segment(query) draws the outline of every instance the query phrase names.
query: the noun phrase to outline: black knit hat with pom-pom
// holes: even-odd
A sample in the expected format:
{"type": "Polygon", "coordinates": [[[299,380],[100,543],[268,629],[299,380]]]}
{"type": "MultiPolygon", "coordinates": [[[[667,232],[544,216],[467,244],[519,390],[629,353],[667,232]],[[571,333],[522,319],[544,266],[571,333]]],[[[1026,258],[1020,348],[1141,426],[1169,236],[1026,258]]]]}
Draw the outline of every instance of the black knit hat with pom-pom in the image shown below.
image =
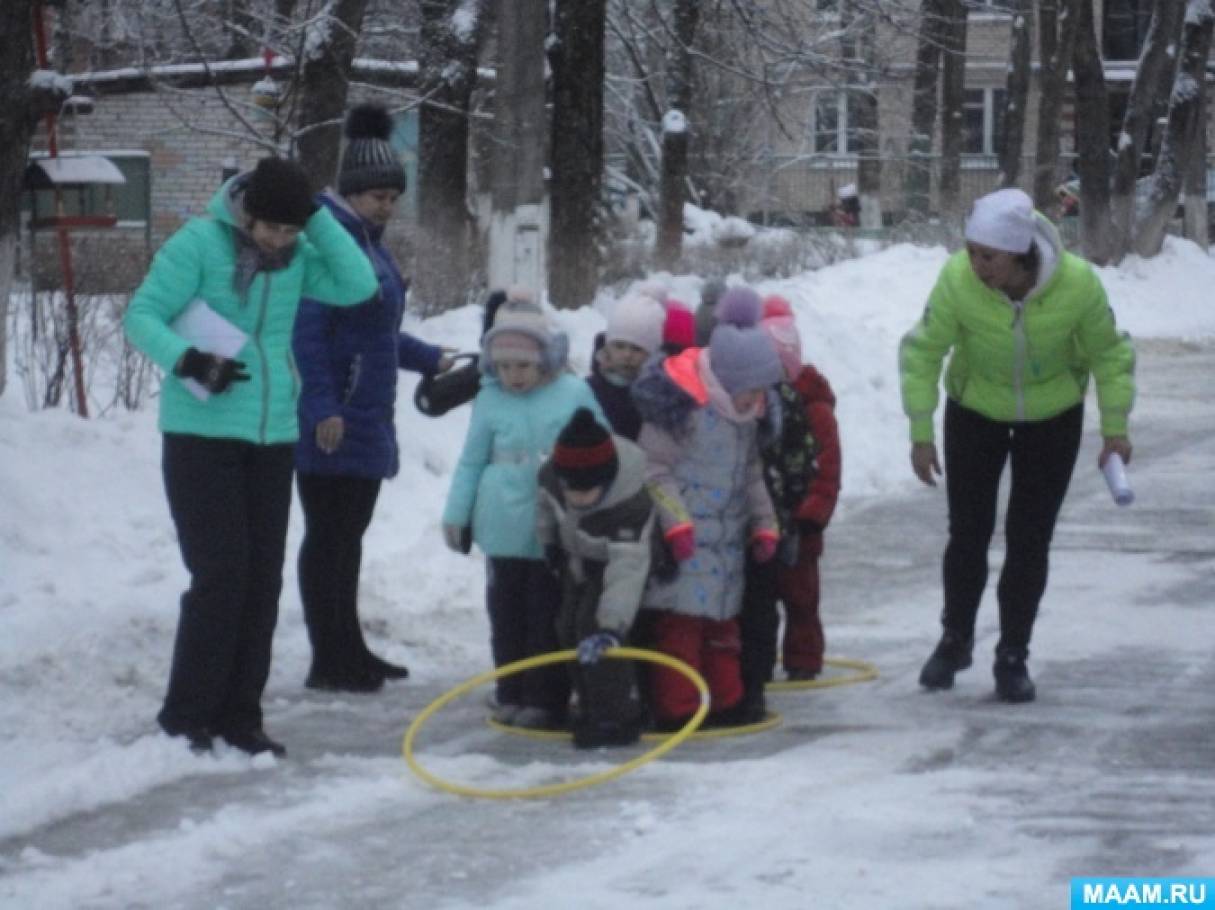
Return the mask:
{"type": "Polygon", "coordinates": [[[352,109],[347,116],[345,131],[348,140],[339,166],[337,190],[341,195],[348,196],[374,189],[393,189],[402,194],[406,189],[406,177],[404,167],[389,141],[394,128],[392,118],[385,107],[373,104],[362,104],[352,109]]]}
{"type": "Polygon", "coordinates": [[[590,410],[584,407],[575,411],[571,419],[560,432],[552,455],[553,467],[558,477],[569,489],[586,490],[610,485],[618,471],[618,456],[610,434],[603,426],[598,423],[590,410]]]}

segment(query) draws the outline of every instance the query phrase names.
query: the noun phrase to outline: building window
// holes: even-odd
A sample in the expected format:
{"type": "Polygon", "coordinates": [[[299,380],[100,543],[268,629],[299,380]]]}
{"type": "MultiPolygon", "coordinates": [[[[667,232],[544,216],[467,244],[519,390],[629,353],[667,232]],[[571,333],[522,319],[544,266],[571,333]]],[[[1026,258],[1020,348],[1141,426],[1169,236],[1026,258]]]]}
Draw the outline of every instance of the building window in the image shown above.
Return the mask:
{"type": "Polygon", "coordinates": [[[1102,12],[1102,52],[1105,60],[1138,60],[1140,56],[1151,20],[1152,4],[1146,0],[1105,0],[1102,12]]]}
{"type": "Polygon", "coordinates": [[[963,152],[967,154],[986,155],[998,155],[1003,144],[1004,120],[1007,93],[1005,89],[986,88],[966,90],[963,107],[963,152]]]}
{"type": "Polygon", "coordinates": [[[849,102],[849,93],[845,90],[817,92],[814,97],[812,132],[812,146],[815,153],[829,155],[854,154],[859,150],[855,126],[851,122],[852,118],[849,102]]]}

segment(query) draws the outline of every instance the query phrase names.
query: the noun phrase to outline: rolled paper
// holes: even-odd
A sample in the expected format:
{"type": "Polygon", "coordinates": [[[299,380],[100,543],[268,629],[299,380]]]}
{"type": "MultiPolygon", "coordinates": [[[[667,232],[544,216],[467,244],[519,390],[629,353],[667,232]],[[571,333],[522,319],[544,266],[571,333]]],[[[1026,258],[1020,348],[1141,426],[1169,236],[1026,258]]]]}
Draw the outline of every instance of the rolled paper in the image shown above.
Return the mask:
{"type": "Polygon", "coordinates": [[[1112,498],[1118,506],[1126,506],[1134,502],[1134,494],[1127,479],[1124,462],[1116,452],[1109,455],[1103,468],[1103,473],[1112,498]]]}

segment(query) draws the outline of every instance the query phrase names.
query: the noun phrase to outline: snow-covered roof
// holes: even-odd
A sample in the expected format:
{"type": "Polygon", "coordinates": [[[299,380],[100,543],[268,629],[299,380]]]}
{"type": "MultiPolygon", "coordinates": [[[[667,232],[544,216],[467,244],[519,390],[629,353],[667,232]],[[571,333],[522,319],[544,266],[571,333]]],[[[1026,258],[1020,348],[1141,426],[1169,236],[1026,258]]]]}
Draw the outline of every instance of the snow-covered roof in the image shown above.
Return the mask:
{"type": "Polygon", "coordinates": [[[39,189],[68,184],[124,184],[127,180],[118,167],[106,158],[97,155],[79,154],[69,154],[55,157],[33,157],[26,171],[26,187],[39,189]]]}

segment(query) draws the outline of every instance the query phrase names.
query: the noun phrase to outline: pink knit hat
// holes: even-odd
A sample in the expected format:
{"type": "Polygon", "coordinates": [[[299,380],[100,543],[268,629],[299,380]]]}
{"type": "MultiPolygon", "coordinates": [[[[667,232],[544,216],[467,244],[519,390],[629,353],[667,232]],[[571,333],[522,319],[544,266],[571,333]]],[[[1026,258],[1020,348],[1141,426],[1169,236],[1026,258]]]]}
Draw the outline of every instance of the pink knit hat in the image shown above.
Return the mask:
{"type": "Polygon", "coordinates": [[[760,322],[760,326],[776,350],[786,377],[792,381],[802,370],[802,347],[800,337],[789,301],[780,295],[769,295],[763,299],[763,316],[760,322]]]}

